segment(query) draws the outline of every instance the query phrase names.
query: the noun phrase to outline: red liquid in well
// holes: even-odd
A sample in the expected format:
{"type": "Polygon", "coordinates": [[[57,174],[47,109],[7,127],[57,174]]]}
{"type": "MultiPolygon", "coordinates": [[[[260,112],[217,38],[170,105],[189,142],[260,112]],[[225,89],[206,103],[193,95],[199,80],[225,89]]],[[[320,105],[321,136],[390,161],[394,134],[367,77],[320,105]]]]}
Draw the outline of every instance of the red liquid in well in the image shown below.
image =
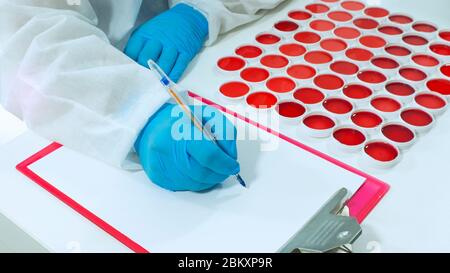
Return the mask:
{"type": "Polygon", "coordinates": [[[292,80],[288,78],[284,77],[279,77],[275,78],[269,79],[266,85],[268,89],[274,92],[279,93],[286,93],[294,90],[296,86],[295,82],[292,80]]]}
{"type": "Polygon", "coordinates": [[[382,134],[387,138],[392,141],[400,143],[407,143],[413,140],[415,136],[413,132],[408,128],[404,126],[397,124],[391,124],[393,125],[388,125],[383,127],[382,130],[382,134]]]}
{"type": "Polygon", "coordinates": [[[393,35],[398,35],[403,34],[403,32],[400,28],[393,26],[381,26],[383,27],[379,27],[378,29],[380,32],[385,34],[395,36],[393,35]]]}
{"type": "Polygon", "coordinates": [[[319,130],[326,130],[331,129],[336,125],[334,121],[330,118],[322,115],[312,115],[304,119],[303,123],[308,127],[312,129],[319,130]]]}
{"type": "Polygon", "coordinates": [[[389,93],[400,96],[409,96],[415,93],[415,92],[414,88],[407,84],[399,82],[393,82],[386,85],[386,89],[389,93]]]}
{"type": "Polygon", "coordinates": [[[447,104],[446,101],[439,97],[435,95],[431,94],[421,94],[415,97],[415,99],[416,103],[426,108],[435,110],[444,108],[447,104]]]}
{"type": "Polygon", "coordinates": [[[403,41],[408,44],[410,45],[417,46],[422,46],[428,44],[428,40],[422,37],[415,35],[409,35],[404,37],[403,36],[403,41]]]}
{"type": "Polygon", "coordinates": [[[329,54],[329,53],[321,51],[311,51],[305,54],[305,60],[310,63],[313,64],[324,64],[332,61],[333,59],[332,55],[329,54]]]}
{"type": "Polygon", "coordinates": [[[429,90],[439,93],[439,94],[447,96],[450,95],[450,80],[442,79],[434,79],[427,82],[427,86],[429,90]]]}
{"type": "Polygon", "coordinates": [[[321,92],[319,90],[312,88],[302,88],[297,90],[294,94],[294,98],[302,102],[302,103],[310,105],[311,104],[317,104],[321,102],[325,99],[325,95],[321,92]]]}
{"type": "Polygon", "coordinates": [[[381,142],[375,142],[368,144],[364,149],[365,153],[374,159],[378,161],[385,162],[390,162],[396,159],[399,155],[399,153],[397,149],[392,145],[387,143],[381,142]]]}
{"type": "Polygon", "coordinates": [[[297,30],[299,27],[299,25],[291,21],[281,21],[277,23],[273,26],[278,30],[284,32],[291,32],[297,30]]]}
{"type": "Polygon", "coordinates": [[[398,62],[392,59],[385,57],[379,57],[371,60],[371,63],[376,66],[383,69],[395,69],[399,67],[400,66],[398,62]]]}
{"type": "Polygon", "coordinates": [[[412,60],[417,64],[427,67],[433,67],[438,65],[439,63],[439,61],[435,58],[431,56],[423,54],[419,54],[412,57],[412,60]]]}
{"type": "Polygon", "coordinates": [[[288,56],[292,57],[296,57],[301,56],[306,52],[306,48],[300,44],[290,43],[291,44],[287,44],[283,45],[279,48],[280,52],[288,56]]]}
{"type": "Polygon", "coordinates": [[[287,58],[280,55],[269,55],[262,57],[260,63],[265,66],[267,67],[274,68],[282,68],[288,65],[289,63],[288,59],[287,58]]]}
{"type": "Polygon", "coordinates": [[[450,64],[445,64],[447,65],[442,66],[440,70],[441,70],[441,71],[445,76],[450,77],[450,64]]]}
{"type": "Polygon", "coordinates": [[[298,10],[294,10],[296,11],[292,11],[287,15],[292,19],[301,21],[310,19],[312,16],[309,12],[298,10]]]}
{"type": "Polygon", "coordinates": [[[379,72],[370,70],[366,70],[368,71],[363,71],[358,73],[358,78],[362,81],[366,82],[367,83],[378,84],[386,81],[387,80],[386,76],[379,72]]]}
{"type": "Polygon", "coordinates": [[[380,48],[385,46],[386,45],[386,41],[382,38],[377,36],[369,35],[368,36],[364,36],[360,38],[360,43],[364,45],[365,46],[372,48],[380,48]]]}
{"type": "Polygon", "coordinates": [[[277,105],[277,111],[281,116],[291,118],[297,118],[302,116],[306,111],[305,107],[297,103],[293,102],[283,102],[277,105]]]}
{"type": "Polygon", "coordinates": [[[448,56],[450,56],[450,46],[441,44],[433,44],[435,45],[431,45],[430,48],[433,52],[439,55],[448,56]]]}
{"type": "Polygon", "coordinates": [[[226,58],[222,58],[218,61],[218,65],[222,70],[229,71],[236,71],[242,69],[245,65],[245,61],[237,57],[224,57],[226,58]]]}
{"type": "Polygon", "coordinates": [[[375,128],[379,126],[383,121],[381,117],[374,113],[367,111],[361,111],[353,114],[351,118],[352,122],[356,125],[363,128],[375,128]]]}
{"type": "Polygon", "coordinates": [[[411,51],[408,49],[404,47],[400,46],[389,46],[385,48],[386,51],[391,54],[397,56],[407,56],[411,54],[411,51]]]}
{"type": "Polygon", "coordinates": [[[450,31],[443,31],[439,33],[439,35],[442,39],[450,42],[450,31]]]}
{"type": "Polygon", "coordinates": [[[355,129],[349,128],[344,128],[342,129],[336,130],[333,135],[334,138],[341,143],[348,146],[355,146],[363,144],[366,140],[366,138],[363,133],[355,129]]]}
{"type": "Polygon", "coordinates": [[[368,8],[364,11],[366,15],[377,18],[380,18],[385,17],[389,15],[389,11],[386,10],[386,9],[378,7],[370,7],[372,8],[368,8]]]}
{"type": "Polygon", "coordinates": [[[257,93],[250,94],[247,98],[247,103],[251,106],[255,108],[262,109],[267,109],[272,107],[277,103],[277,99],[276,96],[267,92],[255,92],[257,93]]]}
{"type": "Polygon", "coordinates": [[[409,24],[413,22],[413,19],[408,16],[396,14],[397,15],[391,15],[389,18],[390,21],[400,24],[409,24]]]}
{"type": "Polygon", "coordinates": [[[437,28],[432,25],[425,23],[417,23],[413,25],[413,29],[419,32],[431,33],[437,31],[437,28]]]}
{"type": "Polygon", "coordinates": [[[321,4],[311,4],[306,6],[306,9],[311,12],[316,14],[328,12],[330,9],[327,5],[321,4]]]}
{"type": "Polygon", "coordinates": [[[370,29],[374,29],[378,27],[379,25],[380,24],[376,21],[372,19],[366,18],[358,18],[360,19],[355,19],[353,22],[354,25],[362,29],[366,29],[364,30],[370,29]]]}
{"type": "Polygon", "coordinates": [[[317,34],[313,32],[310,32],[306,31],[304,32],[300,32],[295,35],[294,38],[296,41],[307,44],[313,44],[319,42],[321,39],[321,37],[317,34]]]}
{"type": "Polygon", "coordinates": [[[340,78],[334,75],[328,74],[324,74],[326,75],[321,75],[317,76],[314,80],[315,85],[321,88],[328,90],[335,90],[343,87],[344,83],[344,81],[340,78]]]}
{"type": "Polygon", "coordinates": [[[338,37],[342,38],[343,39],[354,39],[358,38],[361,34],[362,33],[358,30],[354,28],[350,27],[339,27],[334,30],[334,34],[338,37]]]}
{"type": "Polygon", "coordinates": [[[328,14],[328,18],[329,18],[335,21],[341,22],[345,22],[349,21],[353,19],[353,17],[350,13],[343,11],[333,11],[329,13],[328,14]]]}
{"type": "Polygon", "coordinates": [[[343,8],[352,11],[359,11],[364,9],[365,7],[366,6],[362,3],[358,1],[344,1],[341,5],[343,8]]]}
{"type": "Polygon", "coordinates": [[[333,72],[344,75],[353,75],[359,72],[359,67],[356,65],[352,63],[345,61],[338,61],[333,63],[330,66],[330,68],[333,72]]]}
{"type": "Polygon", "coordinates": [[[315,20],[311,22],[310,25],[311,28],[317,31],[329,31],[335,28],[335,24],[330,21],[324,20],[315,20]]]}
{"type": "Polygon", "coordinates": [[[268,71],[264,69],[260,68],[250,67],[252,68],[247,68],[242,71],[240,75],[242,79],[243,79],[249,82],[261,82],[267,79],[269,76],[270,75],[268,71]]]}
{"type": "Polygon", "coordinates": [[[322,2],[329,3],[335,3],[339,1],[340,0],[321,0],[322,2]]]}
{"type": "Polygon", "coordinates": [[[343,99],[337,98],[330,98],[332,99],[328,99],[323,102],[323,107],[328,111],[335,114],[345,114],[350,113],[353,109],[353,107],[351,103],[343,99]]]}
{"type": "Polygon", "coordinates": [[[278,43],[281,39],[281,38],[275,35],[271,34],[260,34],[262,35],[258,35],[256,38],[257,41],[262,44],[266,44],[269,45],[278,43]]]}
{"type": "Polygon", "coordinates": [[[260,56],[263,52],[259,47],[253,46],[244,46],[240,47],[235,51],[237,55],[240,55],[241,57],[248,58],[255,58],[260,56]]]}
{"type": "Polygon", "coordinates": [[[350,48],[352,49],[348,49],[345,54],[349,58],[356,61],[369,61],[374,55],[373,53],[365,49],[359,48],[350,48]]]}
{"type": "Polygon", "coordinates": [[[364,99],[370,97],[373,93],[371,89],[362,85],[356,84],[352,84],[344,87],[343,91],[344,95],[350,98],[355,99],[364,99]]]}
{"type": "Polygon", "coordinates": [[[433,119],[431,115],[422,110],[418,109],[409,109],[411,110],[406,110],[401,113],[401,116],[402,120],[411,125],[415,126],[422,127],[430,125],[433,121],[433,119]]]}
{"type": "Polygon", "coordinates": [[[287,74],[292,77],[298,79],[308,79],[312,78],[316,75],[316,71],[313,67],[305,65],[294,65],[290,67],[289,67],[287,71],[287,74]]]}
{"type": "Polygon", "coordinates": [[[325,39],[327,40],[323,40],[320,44],[323,49],[326,50],[333,52],[338,52],[346,49],[347,47],[347,43],[339,39],[325,39]]]}
{"type": "Polygon", "coordinates": [[[247,84],[240,82],[228,82],[230,83],[226,83],[220,87],[220,92],[225,96],[231,98],[237,98],[242,97],[248,94],[250,90],[250,88],[247,84]]]}
{"type": "Polygon", "coordinates": [[[421,81],[426,79],[427,77],[427,76],[424,72],[414,68],[402,68],[404,69],[400,69],[400,75],[406,79],[413,81],[421,81]]]}
{"type": "Polygon", "coordinates": [[[382,112],[389,113],[395,112],[401,109],[401,104],[397,101],[391,98],[385,97],[377,97],[379,98],[375,98],[371,101],[371,105],[376,109],[382,112]]]}

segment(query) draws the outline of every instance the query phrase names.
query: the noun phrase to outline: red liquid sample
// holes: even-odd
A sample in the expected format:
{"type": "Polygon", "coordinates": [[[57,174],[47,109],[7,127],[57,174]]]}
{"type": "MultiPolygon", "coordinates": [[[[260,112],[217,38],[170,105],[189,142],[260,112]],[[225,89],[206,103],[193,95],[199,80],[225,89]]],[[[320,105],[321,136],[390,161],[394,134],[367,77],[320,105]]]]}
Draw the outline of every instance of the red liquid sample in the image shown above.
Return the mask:
{"type": "Polygon", "coordinates": [[[350,146],[355,146],[363,144],[366,140],[366,138],[363,133],[355,129],[348,128],[344,128],[342,129],[336,130],[333,135],[334,138],[339,142],[345,145],[350,146]]]}
{"type": "Polygon", "coordinates": [[[288,65],[289,64],[289,60],[287,58],[280,55],[268,55],[261,58],[260,63],[265,66],[267,67],[274,68],[282,68],[288,65]]]}
{"type": "Polygon", "coordinates": [[[383,69],[395,69],[399,67],[400,66],[398,62],[392,59],[385,57],[379,57],[371,60],[371,63],[376,66],[383,69]]]}
{"type": "Polygon", "coordinates": [[[262,109],[267,109],[272,107],[277,103],[277,99],[276,96],[270,93],[266,92],[257,92],[250,94],[247,98],[247,103],[251,106],[255,108],[262,109]]]}
{"type": "Polygon", "coordinates": [[[413,29],[419,32],[431,33],[437,31],[437,28],[432,25],[425,23],[417,23],[413,25],[413,29]]]}
{"type": "Polygon", "coordinates": [[[246,58],[255,58],[260,56],[263,52],[259,47],[248,45],[250,46],[243,46],[236,49],[235,53],[240,56],[246,58]]]}
{"type": "Polygon", "coordinates": [[[361,34],[362,33],[358,30],[354,28],[350,27],[339,27],[334,30],[334,34],[338,37],[342,38],[343,39],[354,39],[358,38],[361,34]]]}
{"type": "Polygon", "coordinates": [[[243,70],[240,75],[242,79],[243,79],[249,82],[261,82],[267,79],[270,75],[268,71],[264,69],[260,68],[251,67],[243,70]]]}
{"type": "Polygon", "coordinates": [[[389,46],[385,48],[386,51],[391,54],[397,56],[404,57],[402,56],[407,56],[411,54],[411,52],[410,50],[406,48],[401,46],[397,46],[393,45],[394,46],[389,46]]]}
{"type": "Polygon", "coordinates": [[[291,21],[279,21],[281,22],[277,22],[274,26],[277,30],[284,32],[291,32],[297,30],[299,27],[299,25],[291,21]]]}
{"type": "Polygon", "coordinates": [[[330,21],[324,20],[315,20],[311,22],[310,25],[311,28],[317,31],[329,31],[335,28],[335,24],[330,21]]]}
{"type": "Polygon", "coordinates": [[[306,126],[312,129],[319,130],[326,130],[331,129],[336,125],[334,121],[330,118],[322,115],[311,115],[304,119],[303,122],[306,126]]]}
{"type": "Polygon", "coordinates": [[[313,44],[319,42],[321,39],[321,37],[317,34],[313,32],[310,32],[306,31],[304,32],[300,32],[296,34],[295,33],[294,39],[299,42],[307,44],[313,44]]]}
{"type": "Polygon", "coordinates": [[[367,111],[361,111],[353,114],[351,118],[352,122],[356,125],[363,128],[367,128],[369,129],[378,127],[383,121],[381,117],[374,113],[367,111]]]}
{"type": "Polygon", "coordinates": [[[343,91],[344,95],[350,98],[355,99],[364,99],[370,97],[373,93],[371,89],[362,85],[356,84],[352,84],[344,87],[343,91]]]}
{"type": "Polygon", "coordinates": [[[268,81],[266,85],[268,89],[274,92],[279,93],[286,93],[294,90],[296,86],[296,83],[292,80],[288,78],[284,77],[277,77],[269,80],[268,81]]]}
{"type": "Polygon", "coordinates": [[[297,103],[293,102],[281,102],[283,103],[279,103],[277,107],[277,111],[281,116],[289,118],[297,118],[302,116],[306,111],[305,107],[297,103]]]}
{"type": "Polygon", "coordinates": [[[389,113],[395,112],[401,109],[401,104],[397,101],[391,98],[385,97],[377,97],[379,98],[375,98],[371,101],[371,105],[376,109],[382,112],[389,113]]]}
{"type": "Polygon", "coordinates": [[[450,31],[443,31],[439,33],[439,35],[442,39],[450,42],[450,31]]]}
{"type": "Polygon", "coordinates": [[[408,128],[404,126],[397,124],[391,124],[393,125],[388,125],[383,127],[382,130],[382,134],[387,138],[392,141],[399,143],[407,143],[413,140],[415,136],[413,132],[408,128]]]}
{"type": "Polygon", "coordinates": [[[415,99],[416,103],[426,108],[436,110],[444,108],[447,104],[446,101],[439,97],[433,94],[421,94],[415,97],[415,99]]]}
{"type": "Polygon", "coordinates": [[[242,97],[248,94],[250,90],[250,88],[247,84],[240,82],[228,82],[230,83],[226,83],[220,87],[220,92],[225,96],[231,98],[237,98],[242,97]]]}
{"type": "Polygon", "coordinates": [[[379,72],[370,70],[366,70],[368,71],[363,71],[358,73],[358,78],[362,81],[367,83],[378,84],[386,81],[387,80],[386,76],[379,72]]]}
{"type": "Polygon", "coordinates": [[[381,142],[372,142],[374,143],[369,143],[364,149],[365,153],[375,160],[382,162],[390,162],[396,159],[399,155],[399,153],[397,149],[392,145],[387,143],[381,142]]]}
{"type": "Polygon", "coordinates": [[[363,12],[367,15],[372,17],[379,18],[385,17],[389,15],[389,11],[386,10],[386,9],[378,7],[370,7],[372,8],[368,8],[363,12]]]}
{"type": "Polygon", "coordinates": [[[305,61],[306,61],[312,64],[323,64],[331,62],[333,59],[332,55],[329,54],[329,53],[321,51],[311,51],[305,54],[305,61]]]}
{"type": "Polygon", "coordinates": [[[298,10],[294,10],[296,11],[291,11],[288,15],[291,19],[302,21],[310,19],[312,16],[309,12],[298,10]]]}
{"type": "Polygon", "coordinates": [[[376,21],[372,19],[366,18],[358,18],[360,19],[355,19],[353,22],[354,25],[362,29],[368,30],[369,29],[374,29],[378,27],[379,25],[380,24],[376,21]]]}
{"type": "Polygon", "coordinates": [[[349,102],[343,99],[337,98],[330,98],[332,99],[328,99],[323,102],[323,107],[328,111],[335,114],[345,114],[350,113],[353,109],[353,105],[349,102]]]}
{"type": "Polygon", "coordinates": [[[246,64],[245,61],[240,58],[236,57],[226,57],[220,59],[217,64],[222,70],[229,71],[236,71],[242,69],[245,65],[246,64]]]}
{"type": "Polygon", "coordinates": [[[386,90],[390,93],[399,96],[409,96],[414,94],[415,92],[414,88],[407,84],[399,82],[393,82],[386,85],[386,90]]]}
{"type": "Polygon", "coordinates": [[[365,49],[359,48],[351,48],[347,50],[345,54],[349,58],[356,61],[369,61],[374,55],[373,53],[365,49]]]}
{"type": "Polygon", "coordinates": [[[305,7],[308,11],[309,11],[316,14],[328,12],[330,9],[329,7],[323,4],[310,4],[305,7]]]}
{"type": "Polygon", "coordinates": [[[333,63],[330,66],[330,68],[333,72],[344,75],[353,75],[359,72],[359,67],[356,65],[352,63],[345,61],[338,61],[333,63]]]}
{"type": "Polygon", "coordinates": [[[328,18],[329,18],[335,21],[341,22],[345,22],[349,21],[353,19],[353,17],[350,13],[343,11],[333,11],[329,13],[328,14],[328,18]]]}
{"type": "Polygon", "coordinates": [[[450,64],[445,64],[447,65],[442,66],[440,70],[445,76],[450,77],[450,64]]]}
{"type": "Polygon", "coordinates": [[[344,1],[341,5],[343,8],[352,11],[359,11],[365,8],[365,5],[363,3],[356,1],[344,1]]]}
{"type": "Polygon", "coordinates": [[[294,65],[290,67],[289,67],[287,71],[287,74],[292,77],[296,79],[301,79],[301,80],[305,79],[309,79],[315,76],[316,75],[316,71],[313,67],[305,65],[294,65]]]}
{"type": "Polygon", "coordinates": [[[427,67],[433,67],[438,65],[439,63],[439,61],[435,58],[431,56],[424,54],[420,54],[412,57],[412,59],[416,64],[427,67]]]}
{"type": "Polygon", "coordinates": [[[389,18],[390,21],[400,24],[409,24],[413,22],[413,19],[408,16],[404,15],[396,14],[395,15],[391,15],[389,18]]]}
{"type": "Polygon", "coordinates": [[[418,109],[409,109],[411,110],[406,110],[401,113],[401,116],[402,120],[411,125],[419,127],[422,127],[430,125],[433,121],[433,119],[431,115],[422,110],[418,109]]]}
{"type": "Polygon", "coordinates": [[[403,34],[403,30],[400,29],[400,28],[393,26],[381,26],[383,27],[379,27],[378,30],[379,31],[382,33],[393,36],[403,34]]]}
{"type": "Polygon", "coordinates": [[[439,94],[447,96],[450,95],[450,80],[442,79],[434,79],[427,82],[427,86],[429,90],[439,93],[439,94]]]}
{"type": "Polygon", "coordinates": [[[439,55],[448,56],[450,56],[450,46],[441,44],[433,44],[435,45],[431,45],[430,48],[433,52],[439,55]]]}
{"type": "Polygon", "coordinates": [[[279,51],[280,49],[280,52],[287,56],[293,57],[297,57],[302,55],[306,52],[306,48],[303,46],[299,44],[293,43],[289,43],[291,44],[287,44],[280,46],[279,51]]]}
{"type": "Polygon", "coordinates": [[[412,68],[404,68],[399,70],[399,72],[402,77],[411,81],[421,81],[426,79],[427,77],[427,75],[422,71],[418,69],[412,68]]]}
{"type": "Polygon", "coordinates": [[[319,87],[328,90],[335,90],[343,87],[344,83],[344,81],[340,78],[334,75],[328,74],[323,74],[325,75],[321,75],[317,76],[314,80],[314,83],[319,87]]]}
{"type": "Polygon", "coordinates": [[[275,35],[271,34],[261,34],[257,36],[256,39],[259,43],[269,45],[278,43],[281,39],[281,38],[275,35]]]}
{"type": "Polygon", "coordinates": [[[382,38],[377,36],[369,35],[368,36],[364,36],[360,38],[359,42],[365,46],[372,48],[379,48],[383,47],[387,44],[385,40],[382,38]]]}
{"type": "Polygon", "coordinates": [[[319,90],[312,88],[302,88],[297,90],[294,94],[294,98],[302,102],[302,103],[310,105],[311,104],[317,104],[321,102],[325,99],[325,95],[321,92],[319,90]]]}
{"type": "Polygon", "coordinates": [[[428,40],[422,37],[415,35],[410,35],[403,37],[402,41],[403,40],[406,43],[410,45],[417,46],[422,46],[428,44],[428,40]]]}
{"type": "Polygon", "coordinates": [[[324,39],[320,44],[322,48],[322,49],[333,52],[338,52],[346,49],[347,47],[347,43],[339,39],[324,39]]]}

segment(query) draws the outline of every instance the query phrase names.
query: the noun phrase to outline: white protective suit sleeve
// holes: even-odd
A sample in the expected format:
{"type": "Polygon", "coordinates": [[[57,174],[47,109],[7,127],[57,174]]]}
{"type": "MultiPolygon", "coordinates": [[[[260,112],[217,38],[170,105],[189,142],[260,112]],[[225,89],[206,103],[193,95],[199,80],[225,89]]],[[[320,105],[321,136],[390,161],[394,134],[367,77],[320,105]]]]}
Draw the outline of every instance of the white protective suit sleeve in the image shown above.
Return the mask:
{"type": "Polygon", "coordinates": [[[188,4],[202,11],[208,18],[209,28],[209,38],[206,45],[210,45],[215,42],[219,35],[227,32],[239,26],[256,20],[262,17],[266,11],[274,8],[286,0],[170,0],[171,7],[181,2],[188,4]]]}
{"type": "Polygon", "coordinates": [[[81,5],[69,6],[66,1],[56,0],[0,0],[0,101],[5,108],[23,120],[30,129],[47,138],[61,143],[71,148],[119,167],[130,169],[140,168],[133,147],[134,142],[149,118],[169,98],[156,77],[130,59],[110,44],[105,34],[96,27],[97,18],[88,0],[81,0],[81,5]]]}

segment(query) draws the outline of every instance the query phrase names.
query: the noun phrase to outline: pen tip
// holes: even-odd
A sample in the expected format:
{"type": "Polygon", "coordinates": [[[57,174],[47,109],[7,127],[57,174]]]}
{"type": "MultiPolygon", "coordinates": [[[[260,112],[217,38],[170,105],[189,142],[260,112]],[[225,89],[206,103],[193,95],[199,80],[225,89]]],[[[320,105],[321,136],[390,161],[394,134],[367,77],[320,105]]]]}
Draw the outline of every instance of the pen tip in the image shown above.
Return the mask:
{"type": "Polygon", "coordinates": [[[236,177],[239,183],[240,184],[244,187],[246,188],[247,186],[245,182],[239,174],[237,175],[236,176],[236,177]]]}

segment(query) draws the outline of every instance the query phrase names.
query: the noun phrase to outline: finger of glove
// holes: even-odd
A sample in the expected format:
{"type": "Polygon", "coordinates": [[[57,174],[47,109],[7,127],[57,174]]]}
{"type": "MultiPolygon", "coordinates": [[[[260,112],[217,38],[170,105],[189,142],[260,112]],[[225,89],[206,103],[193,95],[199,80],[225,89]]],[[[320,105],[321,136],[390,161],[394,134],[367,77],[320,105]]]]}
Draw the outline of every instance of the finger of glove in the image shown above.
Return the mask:
{"type": "Polygon", "coordinates": [[[145,39],[141,37],[136,35],[132,35],[129,40],[125,48],[124,52],[127,56],[136,61],[137,61],[141,51],[145,45],[145,39]]]}
{"type": "Polygon", "coordinates": [[[163,48],[162,44],[158,41],[154,40],[150,41],[147,41],[140,54],[138,59],[138,63],[145,67],[149,68],[148,64],[148,60],[152,60],[156,62],[159,58],[161,54],[163,48]]]}
{"type": "Polygon", "coordinates": [[[182,76],[189,64],[192,59],[189,55],[185,54],[182,53],[181,55],[180,53],[173,68],[169,76],[174,82],[178,82],[181,78],[182,76]]]}
{"type": "Polygon", "coordinates": [[[178,58],[178,53],[177,49],[171,46],[165,46],[162,50],[162,52],[157,62],[158,66],[168,75],[171,73],[175,65],[178,58]]]}

